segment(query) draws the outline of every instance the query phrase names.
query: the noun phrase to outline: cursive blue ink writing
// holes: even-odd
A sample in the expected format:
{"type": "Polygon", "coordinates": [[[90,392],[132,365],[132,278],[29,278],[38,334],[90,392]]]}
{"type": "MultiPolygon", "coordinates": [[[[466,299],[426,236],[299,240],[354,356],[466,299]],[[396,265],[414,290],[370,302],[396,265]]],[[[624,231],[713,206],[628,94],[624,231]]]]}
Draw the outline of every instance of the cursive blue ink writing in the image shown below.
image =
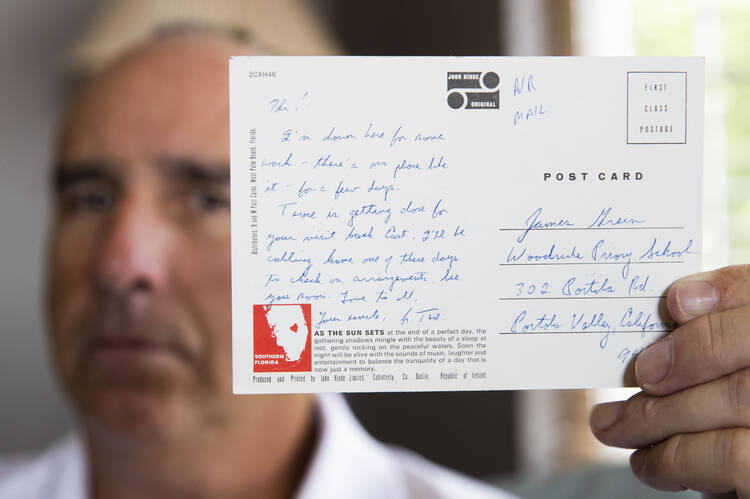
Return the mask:
{"type": "Polygon", "coordinates": [[[608,277],[601,281],[595,278],[587,281],[582,284],[577,284],[577,277],[570,277],[565,283],[562,288],[562,295],[567,296],[583,296],[605,294],[615,294],[615,289],[610,285],[608,277]]]}
{"type": "Polygon", "coordinates": [[[510,331],[514,333],[522,332],[523,333],[539,331],[546,331],[560,329],[561,327],[556,314],[549,315],[546,313],[533,319],[527,320],[527,311],[523,309],[515,318],[511,326],[510,331]]]}
{"type": "Polygon", "coordinates": [[[389,147],[392,147],[402,141],[404,141],[408,139],[404,136],[400,134],[402,126],[399,126],[393,134],[392,138],[391,139],[389,147]]]}
{"type": "Polygon", "coordinates": [[[660,245],[657,249],[657,238],[654,238],[652,243],[648,250],[641,255],[639,259],[652,259],[657,257],[670,259],[683,257],[683,255],[691,253],[690,249],[692,248],[693,241],[691,238],[682,250],[673,250],[671,247],[673,241],[669,240],[665,243],[663,249],[660,245]]]}
{"type": "Polygon", "coordinates": [[[334,199],[338,200],[340,196],[344,194],[356,192],[361,187],[357,186],[348,186],[344,184],[342,180],[340,180],[336,188],[334,195],[334,199]]]}
{"type": "Polygon", "coordinates": [[[328,264],[338,265],[347,263],[352,264],[354,263],[351,257],[344,257],[340,258],[335,256],[337,250],[334,247],[331,251],[328,257],[323,263],[328,264]]]}
{"type": "Polygon", "coordinates": [[[266,247],[266,250],[269,251],[271,250],[273,245],[277,242],[284,241],[297,241],[296,237],[289,235],[283,235],[281,234],[277,235],[272,233],[268,233],[266,239],[268,241],[269,241],[266,247]]]}
{"type": "Polygon", "coordinates": [[[322,326],[329,323],[334,322],[341,322],[340,318],[336,316],[328,316],[325,311],[319,311],[319,318],[315,325],[315,328],[318,329],[322,326]]]}
{"type": "Polygon", "coordinates": [[[423,282],[427,282],[427,273],[423,271],[418,272],[414,272],[410,274],[398,275],[377,274],[366,276],[357,274],[353,277],[352,282],[358,283],[362,282],[366,283],[373,282],[389,282],[388,291],[393,291],[394,286],[398,283],[419,281],[423,282]]]}
{"type": "Polygon", "coordinates": [[[292,163],[293,153],[289,153],[285,159],[280,161],[278,160],[266,159],[264,158],[261,162],[261,167],[275,168],[292,167],[293,165],[292,163]]]}
{"type": "Polygon", "coordinates": [[[404,170],[404,171],[413,170],[421,170],[421,165],[417,162],[410,162],[405,159],[398,163],[395,167],[393,171],[393,178],[396,179],[398,172],[404,170]]]}
{"type": "Polygon", "coordinates": [[[350,133],[340,134],[335,133],[336,127],[333,127],[328,134],[321,139],[322,142],[331,142],[348,141],[357,140],[357,137],[350,133]]]}
{"type": "Polygon", "coordinates": [[[525,228],[521,235],[518,237],[517,242],[522,243],[531,230],[549,229],[552,228],[569,227],[573,227],[576,225],[566,219],[562,219],[546,221],[540,219],[542,208],[538,208],[525,220],[525,228]]]}
{"type": "Polygon", "coordinates": [[[625,225],[633,225],[645,223],[645,220],[632,218],[613,217],[611,214],[613,208],[609,207],[602,210],[592,223],[587,226],[587,228],[596,228],[625,225]]]}
{"type": "Polygon", "coordinates": [[[375,203],[367,205],[362,205],[361,207],[350,210],[349,215],[348,226],[352,228],[358,217],[371,215],[378,216],[384,215],[384,223],[389,223],[391,216],[391,207],[383,208],[379,208],[375,203]]]}
{"type": "Polygon", "coordinates": [[[343,161],[332,158],[332,154],[327,154],[329,155],[319,157],[313,166],[314,169],[319,168],[343,168],[343,161]]]}
{"type": "Polygon", "coordinates": [[[383,198],[386,203],[388,200],[388,196],[391,191],[396,190],[395,186],[391,184],[376,184],[374,178],[368,188],[368,193],[373,192],[383,192],[383,198]]]}

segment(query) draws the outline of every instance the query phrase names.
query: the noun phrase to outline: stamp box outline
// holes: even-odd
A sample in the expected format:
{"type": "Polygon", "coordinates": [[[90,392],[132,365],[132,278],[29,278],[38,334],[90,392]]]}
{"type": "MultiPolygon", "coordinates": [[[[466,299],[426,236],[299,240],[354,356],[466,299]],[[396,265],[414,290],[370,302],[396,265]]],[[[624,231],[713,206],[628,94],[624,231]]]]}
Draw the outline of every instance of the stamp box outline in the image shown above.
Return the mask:
{"type": "Polygon", "coordinates": [[[688,81],[687,71],[627,71],[626,76],[626,144],[639,145],[679,145],[687,143],[687,128],[688,81]],[[685,111],[683,141],[681,142],[631,142],[630,139],[629,129],[630,107],[630,74],[683,74],[685,83],[684,108],[685,111]]]}

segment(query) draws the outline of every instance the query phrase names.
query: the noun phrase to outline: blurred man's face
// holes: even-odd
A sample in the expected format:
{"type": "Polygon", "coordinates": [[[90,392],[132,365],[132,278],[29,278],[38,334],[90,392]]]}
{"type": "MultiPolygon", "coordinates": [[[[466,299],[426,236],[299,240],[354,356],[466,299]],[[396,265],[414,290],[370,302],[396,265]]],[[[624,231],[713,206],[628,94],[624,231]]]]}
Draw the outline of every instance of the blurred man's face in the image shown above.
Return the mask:
{"type": "Polygon", "coordinates": [[[216,39],[169,39],[118,64],[89,85],[71,109],[61,137],[55,181],[57,214],[51,241],[50,307],[54,350],[64,385],[86,420],[112,430],[162,436],[225,418],[225,402],[231,395],[229,147],[227,71],[228,57],[238,52],[237,46],[216,39]]]}

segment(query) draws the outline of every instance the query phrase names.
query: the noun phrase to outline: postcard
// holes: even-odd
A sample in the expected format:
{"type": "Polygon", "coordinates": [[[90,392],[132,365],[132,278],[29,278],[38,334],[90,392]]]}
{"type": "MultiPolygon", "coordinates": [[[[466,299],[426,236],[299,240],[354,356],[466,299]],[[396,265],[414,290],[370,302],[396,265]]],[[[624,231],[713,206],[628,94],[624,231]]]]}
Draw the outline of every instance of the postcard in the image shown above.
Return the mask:
{"type": "Polygon", "coordinates": [[[233,384],[235,393],[352,392],[621,387],[627,367],[644,347],[677,327],[666,311],[665,292],[672,281],[700,270],[703,137],[704,60],[697,58],[304,57],[235,57],[230,61],[233,384]]]}

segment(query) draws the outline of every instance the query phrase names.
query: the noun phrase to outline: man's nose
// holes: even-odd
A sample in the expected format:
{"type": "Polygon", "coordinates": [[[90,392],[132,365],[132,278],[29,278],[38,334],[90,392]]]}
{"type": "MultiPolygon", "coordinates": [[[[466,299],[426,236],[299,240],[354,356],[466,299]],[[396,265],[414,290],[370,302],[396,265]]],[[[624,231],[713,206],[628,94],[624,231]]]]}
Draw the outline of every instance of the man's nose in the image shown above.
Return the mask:
{"type": "Polygon", "coordinates": [[[167,271],[166,251],[168,233],[155,208],[145,200],[132,197],[121,200],[105,223],[96,258],[93,277],[98,289],[109,294],[125,294],[136,291],[158,292],[166,285],[167,271]]]}

